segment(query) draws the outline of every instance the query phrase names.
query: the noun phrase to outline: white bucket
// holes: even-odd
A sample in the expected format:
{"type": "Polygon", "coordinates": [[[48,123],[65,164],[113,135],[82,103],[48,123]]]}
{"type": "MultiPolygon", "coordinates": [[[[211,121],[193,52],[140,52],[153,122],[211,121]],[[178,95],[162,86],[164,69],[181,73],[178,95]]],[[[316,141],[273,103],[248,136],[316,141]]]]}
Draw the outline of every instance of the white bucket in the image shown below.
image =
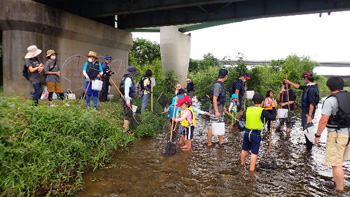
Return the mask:
{"type": "Polygon", "coordinates": [[[107,95],[107,100],[112,100],[114,97],[114,95],[110,94],[107,95]]]}
{"type": "Polygon", "coordinates": [[[101,91],[102,89],[102,83],[104,83],[100,80],[92,80],[92,90],[94,90],[101,91]]]}
{"type": "Polygon", "coordinates": [[[287,118],[288,116],[288,109],[278,109],[277,112],[277,118],[287,118]]]}
{"type": "Polygon", "coordinates": [[[221,123],[213,123],[211,124],[212,128],[212,134],[217,136],[218,135],[224,135],[225,131],[225,123],[223,122],[219,122],[221,123]]]}
{"type": "Polygon", "coordinates": [[[137,106],[136,105],[132,105],[132,109],[135,114],[137,110],[137,106]]]}
{"type": "Polygon", "coordinates": [[[246,95],[247,99],[252,99],[254,95],[254,91],[246,91],[246,95]]]}
{"type": "Polygon", "coordinates": [[[315,139],[315,133],[316,133],[318,128],[318,124],[314,124],[313,126],[306,128],[303,132],[308,139],[309,141],[313,143],[315,139]]]}

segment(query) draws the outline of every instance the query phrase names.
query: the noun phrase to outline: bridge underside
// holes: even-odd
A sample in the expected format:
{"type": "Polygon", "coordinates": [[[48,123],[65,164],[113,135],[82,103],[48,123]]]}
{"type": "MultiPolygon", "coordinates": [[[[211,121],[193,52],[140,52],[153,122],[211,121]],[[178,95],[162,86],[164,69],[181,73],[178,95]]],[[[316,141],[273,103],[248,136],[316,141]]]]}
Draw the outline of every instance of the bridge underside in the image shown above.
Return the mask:
{"type": "Polygon", "coordinates": [[[35,0],[35,1],[61,9],[114,27],[117,23],[117,27],[129,31],[159,31],[160,26],[178,25],[179,31],[184,32],[217,25],[259,18],[300,14],[328,12],[346,10],[350,10],[350,1],[346,0],[277,0],[182,0],[173,0],[169,1],[155,0],[150,1],[140,0],[86,0],[82,1],[62,0],[35,0]]]}

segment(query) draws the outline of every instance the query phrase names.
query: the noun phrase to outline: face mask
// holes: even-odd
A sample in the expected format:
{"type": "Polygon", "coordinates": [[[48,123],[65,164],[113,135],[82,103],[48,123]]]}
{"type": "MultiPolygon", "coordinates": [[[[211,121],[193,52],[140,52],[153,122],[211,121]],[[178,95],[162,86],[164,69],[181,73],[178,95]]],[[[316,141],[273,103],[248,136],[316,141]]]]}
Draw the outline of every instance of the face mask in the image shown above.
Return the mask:
{"type": "Polygon", "coordinates": [[[56,56],[51,56],[51,59],[54,60],[56,59],[56,56]]]}
{"type": "Polygon", "coordinates": [[[303,83],[306,84],[306,82],[307,81],[303,80],[303,83]]]}
{"type": "Polygon", "coordinates": [[[93,61],[92,58],[88,58],[88,62],[92,63],[91,62],[93,61]]]}
{"type": "Polygon", "coordinates": [[[241,80],[244,82],[246,82],[246,79],[241,80]]]}

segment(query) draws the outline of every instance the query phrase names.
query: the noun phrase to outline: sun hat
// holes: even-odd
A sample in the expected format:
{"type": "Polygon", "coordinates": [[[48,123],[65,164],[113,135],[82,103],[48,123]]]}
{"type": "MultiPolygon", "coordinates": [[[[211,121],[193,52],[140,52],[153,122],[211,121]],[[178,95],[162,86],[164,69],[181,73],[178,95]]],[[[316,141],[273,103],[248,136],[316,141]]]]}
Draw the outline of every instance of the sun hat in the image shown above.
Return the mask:
{"type": "Polygon", "coordinates": [[[230,100],[237,99],[238,99],[238,95],[234,93],[234,95],[233,93],[230,100]]]}
{"type": "Polygon", "coordinates": [[[51,49],[46,52],[46,57],[49,57],[53,54],[58,54],[53,50],[51,49]]]}
{"type": "Polygon", "coordinates": [[[184,103],[192,103],[192,99],[188,96],[184,96],[184,97],[179,99],[177,103],[177,109],[179,107],[184,103]]]}
{"type": "Polygon", "coordinates": [[[134,77],[137,73],[138,75],[138,73],[135,66],[130,66],[129,68],[128,66],[127,73],[129,75],[133,75],[134,77]]]}
{"type": "Polygon", "coordinates": [[[260,104],[264,99],[264,97],[259,93],[258,93],[254,95],[252,99],[252,100],[254,103],[255,104],[260,104]]]}
{"type": "Polygon", "coordinates": [[[27,50],[28,51],[26,55],[25,54],[25,58],[33,58],[39,55],[40,53],[41,55],[42,50],[38,49],[36,45],[32,45],[28,47],[27,50]]]}
{"type": "Polygon", "coordinates": [[[106,55],[105,59],[108,60],[112,60],[113,59],[111,55],[106,55]]]}
{"type": "Polygon", "coordinates": [[[89,51],[88,55],[86,56],[91,57],[91,56],[97,58],[97,53],[93,51],[89,51]]]}

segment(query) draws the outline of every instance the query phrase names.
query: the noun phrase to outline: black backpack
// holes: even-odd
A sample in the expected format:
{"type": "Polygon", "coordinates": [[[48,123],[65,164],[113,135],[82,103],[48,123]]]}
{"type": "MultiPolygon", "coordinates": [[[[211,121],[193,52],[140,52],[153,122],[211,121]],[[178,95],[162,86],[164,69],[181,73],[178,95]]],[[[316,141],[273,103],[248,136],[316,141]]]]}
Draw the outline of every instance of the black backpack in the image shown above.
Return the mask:
{"type": "Polygon", "coordinates": [[[220,100],[222,96],[222,92],[224,87],[224,83],[220,81],[215,80],[212,84],[210,90],[209,95],[211,104],[213,102],[213,98],[214,84],[219,83],[220,85],[220,94],[218,98],[218,102],[220,100]]]}
{"type": "Polygon", "coordinates": [[[24,64],[22,72],[22,74],[28,81],[29,79],[29,70],[27,66],[25,65],[27,64],[24,64]]]}
{"type": "Polygon", "coordinates": [[[337,127],[337,129],[342,128],[350,128],[350,107],[349,103],[350,99],[350,92],[345,91],[341,91],[341,92],[332,95],[327,98],[334,96],[336,98],[338,102],[338,110],[336,114],[337,115],[333,115],[333,113],[330,118],[328,123],[331,125],[336,125],[337,127]]]}

